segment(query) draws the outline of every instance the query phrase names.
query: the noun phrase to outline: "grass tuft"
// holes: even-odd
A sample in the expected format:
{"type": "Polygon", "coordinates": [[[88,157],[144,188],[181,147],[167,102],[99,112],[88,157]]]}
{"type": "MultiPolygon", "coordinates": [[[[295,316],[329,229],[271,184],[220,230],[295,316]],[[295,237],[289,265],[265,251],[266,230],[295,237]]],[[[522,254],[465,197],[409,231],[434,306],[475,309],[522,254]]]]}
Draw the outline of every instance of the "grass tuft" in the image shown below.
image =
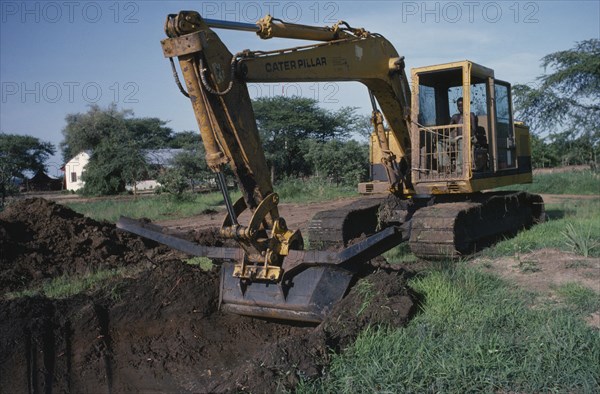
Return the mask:
{"type": "Polygon", "coordinates": [[[572,223],[567,223],[565,227],[565,231],[561,232],[566,239],[566,245],[572,249],[576,253],[582,254],[584,257],[588,257],[593,250],[600,246],[598,239],[592,236],[592,229],[591,222],[586,231],[581,225],[576,225],[572,223]]]}
{"type": "Polygon", "coordinates": [[[213,266],[213,263],[211,259],[204,257],[200,257],[196,256],[186,260],[184,262],[190,265],[197,266],[203,270],[208,271],[212,270],[213,266]]]}
{"type": "Polygon", "coordinates": [[[390,263],[414,263],[418,261],[417,257],[411,252],[408,242],[404,242],[386,252],[382,256],[390,263]]]}
{"type": "Polygon", "coordinates": [[[369,306],[372,300],[375,295],[375,291],[374,286],[368,279],[363,279],[356,284],[357,289],[357,293],[361,296],[363,300],[359,309],[356,316],[358,316],[369,306]]]}
{"type": "Polygon", "coordinates": [[[5,299],[11,299],[25,297],[30,297],[38,295],[53,299],[61,299],[68,298],[74,295],[100,288],[111,279],[117,277],[133,273],[132,268],[121,268],[99,270],[85,275],[75,276],[64,275],[53,279],[36,288],[23,290],[18,292],[13,292],[5,294],[5,299]]]}

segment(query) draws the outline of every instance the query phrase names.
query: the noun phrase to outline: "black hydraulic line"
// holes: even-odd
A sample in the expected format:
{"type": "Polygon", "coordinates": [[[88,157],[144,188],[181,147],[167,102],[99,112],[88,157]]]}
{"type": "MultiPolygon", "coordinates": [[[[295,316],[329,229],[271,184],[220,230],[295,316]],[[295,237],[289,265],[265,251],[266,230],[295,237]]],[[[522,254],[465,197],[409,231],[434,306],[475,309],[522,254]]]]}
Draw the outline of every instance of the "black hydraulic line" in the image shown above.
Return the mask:
{"type": "Polygon", "coordinates": [[[258,32],[260,29],[256,24],[230,21],[204,18],[204,21],[209,27],[216,28],[232,30],[258,32]]]}
{"type": "Polygon", "coordinates": [[[217,182],[222,193],[226,207],[228,213],[231,219],[231,223],[234,225],[239,225],[236,214],[231,201],[227,187],[226,181],[224,175],[222,171],[217,171],[217,182]]]}
{"type": "Polygon", "coordinates": [[[368,90],[371,102],[372,108],[373,111],[376,112],[378,111],[376,100],[374,95],[370,88],[368,90]]]}

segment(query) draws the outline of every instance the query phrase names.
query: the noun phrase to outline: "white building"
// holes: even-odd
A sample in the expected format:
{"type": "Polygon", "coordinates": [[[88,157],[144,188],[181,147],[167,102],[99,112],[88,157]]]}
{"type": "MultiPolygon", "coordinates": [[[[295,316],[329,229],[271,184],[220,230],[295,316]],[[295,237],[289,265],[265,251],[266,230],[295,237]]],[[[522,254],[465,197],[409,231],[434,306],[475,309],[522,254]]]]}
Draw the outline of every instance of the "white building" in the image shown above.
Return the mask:
{"type": "Polygon", "coordinates": [[[82,180],[82,175],[85,170],[85,166],[88,164],[90,157],[90,151],[82,151],[70,160],[64,165],[65,178],[66,190],[70,190],[75,191],[80,189],[84,186],[84,182],[82,180]]]}
{"type": "MultiPolygon", "coordinates": [[[[91,155],[91,151],[87,150],[81,152],[66,163],[64,167],[66,186],[66,190],[76,191],[83,188],[85,182],[81,179],[86,166],[88,163],[91,155]]],[[[147,164],[157,167],[162,167],[166,168],[170,167],[175,156],[185,151],[182,149],[158,149],[154,150],[146,150],[144,153],[146,158],[147,164]]],[[[155,180],[141,180],[136,183],[135,189],[138,191],[151,190],[161,185],[155,180]]],[[[133,185],[128,185],[125,189],[130,190],[134,189],[133,185]]]]}

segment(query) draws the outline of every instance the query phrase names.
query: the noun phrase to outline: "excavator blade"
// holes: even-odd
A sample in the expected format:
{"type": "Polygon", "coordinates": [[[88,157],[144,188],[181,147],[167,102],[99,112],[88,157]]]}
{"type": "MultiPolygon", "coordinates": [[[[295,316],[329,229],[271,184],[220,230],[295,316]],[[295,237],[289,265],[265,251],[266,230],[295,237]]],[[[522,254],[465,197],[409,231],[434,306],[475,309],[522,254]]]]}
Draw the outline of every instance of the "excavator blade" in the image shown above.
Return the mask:
{"type": "Polygon", "coordinates": [[[279,282],[241,279],[234,276],[235,262],[243,258],[243,250],[236,248],[210,247],[199,245],[164,232],[164,229],[159,226],[122,217],[117,223],[118,228],[158,242],[192,255],[203,256],[224,261],[221,267],[220,296],[220,306],[223,311],[249,316],[316,323],[320,323],[332,309],[334,305],[344,297],[355,274],[360,271],[366,262],[408,239],[408,232],[398,227],[390,227],[338,252],[330,251],[316,251],[290,250],[284,261],[282,278],[279,282]]]}

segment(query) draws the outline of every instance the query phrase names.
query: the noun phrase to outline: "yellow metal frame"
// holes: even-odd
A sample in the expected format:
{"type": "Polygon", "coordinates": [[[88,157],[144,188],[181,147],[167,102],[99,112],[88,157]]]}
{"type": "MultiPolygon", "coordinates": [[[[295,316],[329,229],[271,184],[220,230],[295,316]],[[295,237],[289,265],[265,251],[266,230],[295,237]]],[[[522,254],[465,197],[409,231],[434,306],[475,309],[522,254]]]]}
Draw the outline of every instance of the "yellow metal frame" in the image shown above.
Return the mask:
{"type": "MultiPolygon", "coordinates": [[[[414,68],[411,69],[412,94],[412,105],[411,114],[419,114],[419,75],[426,73],[432,73],[455,69],[460,69],[462,75],[463,101],[464,105],[463,109],[463,113],[470,114],[471,98],[470,88],[472,75],[484,78],[494,78],[494,72],[492,69],[485,67],[468,60],[459,61],[414,68]]],[[[419,181],[419,155],[415,154],[419,149],[419,125],[414,121],[411,126],[412,156],[412,178],[415,183],[430,182],[432,181],[419,181]]],[[[471,156],[463,153],[463,166],[462,177],[452,180],[458,182],[472,179],[471,156]]],[[[470,116],[465,116],[463,123],[463,130],[466,130],[470,136],[471,124],[470,116]]],[[[463,141],[463,152],[471,152],[471,139],[466,137],[463,141]]],[[[438,183],[433,180],[433,184],[438,183]]]]}
{"type": "MultiPolygon", "coordinates": [[[[422,179],[419,169],[420,154],[419,125],[413,121],[411,126],[412,156],[412,178],[416,193],[440,194],[457,193],[469,193],[511,184],[531,182],[531,173],[504,175],[494,167],[494,175],[485,178],[473,179],[472,164],[473,159],[470,154],[463,153],[463,167],[462,176],[440,180],[432,180],[422,179]]],[[[493,70],[468,60],[463,60],[411,69],[412,95],[412,104],[411,113],[416,116],[419,112],[419,79],[422,74],[441,72],[454,69],[460,69],[462,77],[463,99],[463,113],[467,114],[471,113],[471,88],[472,77],[477,77],[489,81],[495,78],[493,70]]],[[[530,156],[530,148],[528,128],[522,125],[514,124],[514,134],[517,141],[517,157],[530,156]]],[[[470,137],[471,131],[471,116],[465,116],[463,127],[470,137]]],[[[472,146],[470,138],[463,138],[463,152],[471,152],[472,146]]],[[[495,148],[496,143],[493,139],[496,133],[490,133],[489,140],[490,150],[495,148]]],[[[377,155],[374,151],[371,156],[374,160],[377,155]]],[[[492,116],[489,122],[494,121],[492,116]]]]}

